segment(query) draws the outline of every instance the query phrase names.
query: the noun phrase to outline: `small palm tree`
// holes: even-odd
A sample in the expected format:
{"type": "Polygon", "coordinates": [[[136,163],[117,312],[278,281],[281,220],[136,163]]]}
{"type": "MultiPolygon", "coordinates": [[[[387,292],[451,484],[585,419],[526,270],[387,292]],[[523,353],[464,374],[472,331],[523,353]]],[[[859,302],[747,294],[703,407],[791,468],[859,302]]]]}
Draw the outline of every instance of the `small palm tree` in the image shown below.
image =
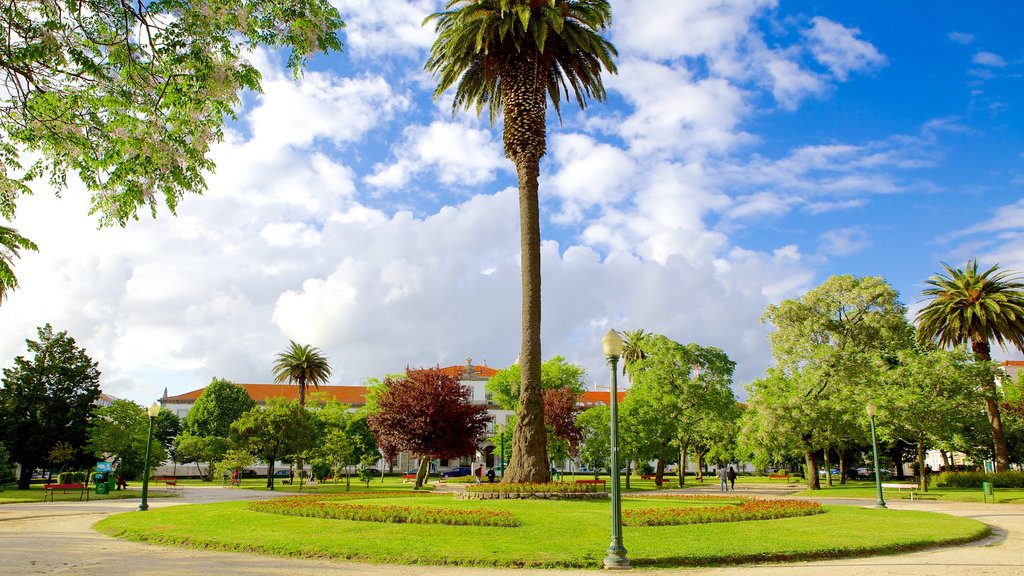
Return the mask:
{"type": "Polygon", "coordinates": [[[311,385],[316,388],[328,382],[331,374],[331,368],[327,359],[318,348],[307,345],[300,345],[290,340],[290,346],[286,351],[278,354],[273,370],[276,383],[296,383],[299,387],[299,406],[305,406],[305,399],[307,386],[311,385]]]}
{"type": "MultiPolygon", "coordinates": [[[[994,340],[1004,348],[1007,342],[1024,351],[1024,282],[995,265],[982,273],[978,273],[978,263],[976,259],[968,261],[963,271],[943,264],[946,274],[937,274],[925,282],[932,287],[922,291],[922,296],[930,301],[917,315],[918,339],[923,342],[934,341],[943,347],[961,345],[969,342],[976,359],[980,361],[991,361],[990,342],[994,340]]],[[[989,421],[992,429],[997,471],[1009,470],[1009,462],[994,382],[986,381],[983,385],[987,392],[985,400],[989,421]]]]}
{"type": "Polygon", "coordinates": [[[546,110],[549,97],[559,117],[561,98],[572,95],[582,110],[590,99],[602,101],[607,97],[601,78],[602,69],[614,74],[616,50],[601,34],[611,22],[611,9],[608,0],[448,0],[446,11],[430,15],[423,24],[434,22],[438,34],[425,68],[438,79],[435,99],[455,85],[454,110],[474,108],[479,115],[486,105],[492,125],[500,113],[504,116],[503,138],[506,156],[515,164],[518,178],[520,206],[522,297],[521,386],[511,464],[503,478],[503,482],[541,482],[549,479],[541,387],[541,345],[540,238],[538,189],[539,163],[546,151],[546,110]]]}
{"type": "Polygon", "coordinates": [[[20,258],[19,250],[25,250],[38,251],[38,247],[33,242],[22,236],[13,228],[0,225],[0,303],[4,300],[8,293],[18,287],[17,279],[13,271],[14,260],[20,258]]]}
{"type": "Polygon", "coordinates": [[[634,364],[646,358],[644,347],[651,334],[642,329],[623,331],[624,340],[621,358],[623,363],[622,370],[623,375],[627,375],[628,369],[634,364]]]}

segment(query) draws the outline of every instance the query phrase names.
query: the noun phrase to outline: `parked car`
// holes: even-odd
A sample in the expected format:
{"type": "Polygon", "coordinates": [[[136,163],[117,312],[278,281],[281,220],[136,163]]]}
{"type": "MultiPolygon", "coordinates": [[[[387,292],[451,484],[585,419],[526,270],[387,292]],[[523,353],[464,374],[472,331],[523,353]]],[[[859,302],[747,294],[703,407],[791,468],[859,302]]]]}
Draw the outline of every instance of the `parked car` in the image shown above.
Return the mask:
{"type": "Polygon", "coordinates": [[[274,475],[273,473],[274,478],[290,478],[290,470],[286,469],[278,469],[280,470],[275,470],[274,475]]]}
{"type": "Polygon", "coordinates": [[[446,478],[450,478],[463,477],[468,476],[472,474],[472,468],[468,466],[464,466],[462,467],[458,467],[441,473],[440,476],[442,479],[446,478]]]}

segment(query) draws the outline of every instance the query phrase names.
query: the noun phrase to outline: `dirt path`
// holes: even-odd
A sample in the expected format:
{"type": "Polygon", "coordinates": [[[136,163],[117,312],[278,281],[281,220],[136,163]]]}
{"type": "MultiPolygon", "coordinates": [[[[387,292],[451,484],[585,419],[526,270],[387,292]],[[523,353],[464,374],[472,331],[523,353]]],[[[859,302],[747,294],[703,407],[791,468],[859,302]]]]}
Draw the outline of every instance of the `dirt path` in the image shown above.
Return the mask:
{"type": "MultiPolygon", "coordinates": [[[[234,553],[209,552],[140,544],[107,537],[92,530],[91,525],[109,514],[133,510],[138,502],[134,501],[64,502],[41,504],[7,505],[0,507],[0,575],[75,574],[114,574],[118,576],[175,576],[198,575],[265,576],[371,575],[400,574],[404,576],[477,575],[552,576],[594,574],[593,570],[501,570],[490,568],[460,568],[375,565],[311,560],[295,560],[234,553]]],[[[1019,576],[1024,570],[1024,506],[1008,504],[981,504],[893,501],[890,508],[934,511],[978,519],[992,526],[995,534],[984,542],[902,555],[831,561],[703,569],[659,569],[657,574],[697,576],[747,575],[752,576],[809,576],[823,574],[830,576],[883,576],[968,575],[1019,576]]],[[[267,492],[207,487],[187,489],[183,498],[149,500],[153,508],[180,504],[266,497],[267,492]]],[[[779,488],[772,487],[764,490],[782,492],[779,488]]],[[[739,493],[757,491],[751,487],[739,493]]]]}

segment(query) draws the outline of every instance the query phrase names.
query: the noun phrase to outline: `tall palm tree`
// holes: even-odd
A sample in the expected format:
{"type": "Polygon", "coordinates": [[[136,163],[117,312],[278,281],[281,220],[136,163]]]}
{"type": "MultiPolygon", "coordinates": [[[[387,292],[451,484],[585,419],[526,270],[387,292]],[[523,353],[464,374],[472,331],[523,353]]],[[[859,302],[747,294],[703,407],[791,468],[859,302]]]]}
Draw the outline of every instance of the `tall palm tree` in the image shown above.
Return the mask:
{"type": "Polygon", "coordinates": [[[425,68],[437,78],[436,98],[455,85],[454,110],[474,108],[479,115],[487,105],[492,126],[500,112],[504,117],[503,138],[506,156],[514,163],[518,178],[520,214],[522,297],[521,384],[512,458],[503,482],[541,482],[549,479],[540,377],[541,373],[540,329],[541,325],[540,246],[538,184],[540,158],[546,153],[546,114],[548,97],[560,119],[560,99],[573,96],[582,110],[590,99],[605,101],[606,94],[601,78],[602,69],[614,74],[616,50],[601,34],[611,22],[611,9],[608,0],[449,0],[446,11],[432,14],[423,23],[433,22],[438,34],[425,68]]]}
{"type": "Polygon", "coordinates": [[[33,242],[22,236],[13,228],[0,225],[0,304],[10,291],[16,289],[18,285],[17,279],[13,271],[14,260],[20,258],[19,250],[27,250],[38,251],[38,247],[33,242]]]}
{"type": "Polygon", "coordinates": [[[316,388],[328,382],[331,374],[331,368],[326,357],[318,348],[307,345],[300,345],[291,340],[287,351],[278,354],[273,370],[276,383],[298,384],[299,390],[299,405],[304,407],[307,386],[311,385],[316,388]]]}
{"type": "MultiPolygon", "coordinates": [[[[980,361],[991,361],[990,342],[994,340],[1004,349],[1007,342],[1024,351],[1024,284],[1021,279],[995,265],[979,274],[977,258],[967,262],[963,270],[953,268],[943,262],[946,273],[933,276],[925,283],[931,286],[922,292],[922,296],[930,301],[916,316],[919,341],[935,341],[941,346],[954,346],[969,342],[976,359],[980,361]]],[[[983,385],[987,393],[985,399],[987,412],[992,431],[997,471],[1009,470],[1009,462],[994,382],[986,380],[983,385]]]]}

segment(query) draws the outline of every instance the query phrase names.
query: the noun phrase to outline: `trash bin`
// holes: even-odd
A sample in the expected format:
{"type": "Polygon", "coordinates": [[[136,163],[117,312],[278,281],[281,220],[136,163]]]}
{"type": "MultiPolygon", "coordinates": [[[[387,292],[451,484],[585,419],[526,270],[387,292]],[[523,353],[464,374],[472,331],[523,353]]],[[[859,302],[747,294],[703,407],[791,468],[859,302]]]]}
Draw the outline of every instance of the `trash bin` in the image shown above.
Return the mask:
{"type": "Polygon", "coordinates": [[[983,492],[983,502],[987,502],[990,497],[993,503],[995,502],[995,498],[994,494],[993,485],[991,482],[982,482],[981,484],[983,492]]]}
{"type": "Polygon", "coordinates": [[[95,494],[100,495],[108,494],[110,490],[110,486],[107,479],[108,477],[113,475],[106,472],[98,472],[94,474],[95,490],[95,494]]]}

